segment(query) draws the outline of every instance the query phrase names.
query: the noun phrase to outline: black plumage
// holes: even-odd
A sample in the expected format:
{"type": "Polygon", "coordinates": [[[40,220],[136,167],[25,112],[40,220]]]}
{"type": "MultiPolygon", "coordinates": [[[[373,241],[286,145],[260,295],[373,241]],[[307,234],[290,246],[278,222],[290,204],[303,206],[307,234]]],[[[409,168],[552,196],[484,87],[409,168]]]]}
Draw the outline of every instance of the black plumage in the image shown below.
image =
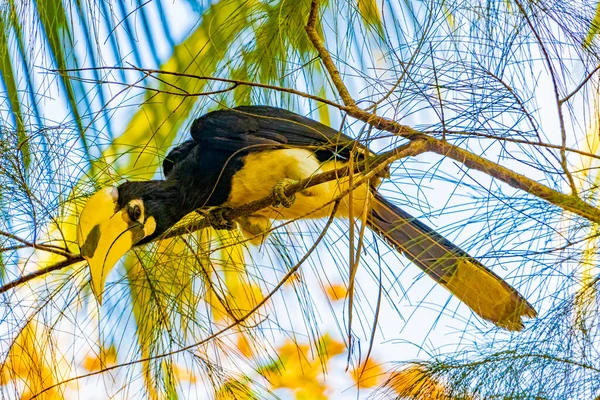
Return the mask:
{"type": "MultiPolygon", "coordinates": [[[[355,153],[359,159],[370,153],[368,149],[340,132],[318,122],[283,109],[264,106],[248,106],[211,112],[195,120],[191,128],[191,139],[174,148],[166,157],[163,163],[164,181],[128,182],[119,187],[119,206],[123,207],[135,199],[142,199],[147,216],[152,216],[156,221],[156,230],[138,243],[145,243],[159,236],[189,212],[210,207],[228,205],[237,192],[236,205],[263,197],[273,186],[274,177],[288,177],[315,173],[333,160],[343,165],[355,153]],[[266,175],[264,180],[272,186],[259,188],[262,176],[253,177],[252,182],[246,182],[254,169],[266,175]],[[262,164],[271,161],[272,167],[273,171],[262,164]],[[271,157],[281,157],[279,166],[271,157]],[[237,185],[247,185],[241,192],[237,185]],[[303,151],[289,153],[285,149],[303,151]]],[[[361,203],[370,206],[368,225],[376,232],[438,283],[444,286],[483,318],[509,330],[518,330],[522,328],[521,316],[536,316],[535,310],[515,289],[464,251],[424,224],[382,197],[372,185],[362,190],[368,198],[361,203]]],[[[341,189],[334,184],[326,191],[318,191],[318,185],[312,193],[300,194],[307,207],[317,196],[330,196],[326,199],[317,199],[324,203],[331,200],[341,189]]],[[[273,210],[256,216],[267,220],[271,218],[285,219],[302,215],[273,210]]],[[[340,216],[348,216],[348,204],[340,216]]],[[[362,206],[354,214],[360,214],[362,206]]]]}
{"type": "Polygon", "coordinates": [[[234,174],[242,168],[244,158],[248,153],[290,147],[302,147],[313,150],[319,161],[326,161],[335,157],[341,160],[347,160],[353,145],[357,145],[351,138],[321,123],[280,108],[265,106],[243,106],[232,109],[217,110],[200,117],[193,122],[191,129],[192,139],[184,142],[171,150],[162,162],[165,181],[127,182],[119,186],[119,203],[121,207],[133,199],[139,198],[143,200],[148,214],[155,216],[157,223],[157,230],[152,235],[143,239],[140,244],[146,243],[158,237],[187,214],[197,209],[219,206],[226,204],[231,188],[231,181],[234,174]]]}

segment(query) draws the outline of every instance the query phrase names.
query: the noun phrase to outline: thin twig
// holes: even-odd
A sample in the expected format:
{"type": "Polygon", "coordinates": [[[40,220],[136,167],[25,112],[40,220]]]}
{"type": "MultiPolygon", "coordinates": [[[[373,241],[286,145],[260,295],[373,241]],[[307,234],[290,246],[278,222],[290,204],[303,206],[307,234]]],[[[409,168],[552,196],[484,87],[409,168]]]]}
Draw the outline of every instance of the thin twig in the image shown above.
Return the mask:
{"type": "MultiPolygon", "coordinates": [[[[161,93],[166,91],[145,86],[135,85],[117,81],[100,81],[92,79],[87,79],[76,76],[65,75],[70,72],[77,72],[99,70],[119,70],[145,72],[148,76],[155,75],[166,75],[201,80],[206,80],[218,82],[229,83],[233,85],[254,87],[288,93],[326,104],[336,108],[344,110],[345,106],[327,99],[294,89],[279,86],[240,80],[216,77],[197,75],[186,73],[163,70],[149,69],[134,67],[95,67],[91,68],[66,69],[54,70],[48,70],[48,71],[68,76],[70,79],[98,83],[105,83],[131,87],[137,87],[161,93]]],[[[203,95],[205,93],[188,94],[171,92],[172,95],[187,97],[203,95]]],[[[232,90],[233,86],[223,90],[225,91],[232,90]]],[[[180,88],[172,85],[175,89],[184,90],[180,88]]]]}
{"type": "Polygon", "coordinates": [[[72,265],[78,262],[84,261],[83,256],[78,255],[68,258],[49,266],[25,275],[6,284],[0,287],[0,294],[4,293],[11,289],[19,286],[36,278],[43,276],[52,272],[57,271],[72,265]]]}
{"type": "Polygon", "coordinates": [[[595,74],[600,70],[600,64],[594,68],[582,81],[573,91],[558,101],[561,105],[566,102],[578,92],[582,89],[585,85],[593,76],[595,74]]]}
{"type": "Polygon", "coordinates": [[[437,69],[435,65],[435,59],[431,45],[430,46],[430,53],[433,70],[433,75],[435,83],[435,86],[439,102],[440,113],[439,118],[440,116],[440,121],[442,125],[442,140],[445,141],[446,139],[446,132],[447,132],[445,115],[444,110],[444,105],[437,73],[437,69]]]}
{"type": "MultiPolygon", "coordinates": [[[[422,141],[413,141],[394,149],[370,158],[356,165],[356,172],[368,170],[370,176],[381,172],[391,163],[399,159],[420,154],[427,151],[427,144],[422,141]]],[[[313,186],[347,176],[350,172],[348,166],[315,175],[288,186],[284,192],[288,197],[300,191],[313,186]]],[[[82,256],[68,254],[67,259],[47,267],[23,276],[0,287],[0,294],[36,278],[67,267],[77,262],[84,261],[82,256]]],[[[276,204],[278,200],[271,194],[263,198],[241,206],[223,211],[224,218],[232,221],[241,217],[247,216],[260,210],[276,204]]],[[[204,218],[185,226],[169,230],[162,236],[154,240],[160,240],[191,233],[211,226],[204,218]]]]}
{"type": "Polygon", "coordinates": [[[1,235],[16,241],[27,247],[52,253],[68,258],[76,255],[55,246],[49,246],[41,244],[37,244],[33,242],[30,242],[15,235],[4,231],[0,231],[0,235],[1,235]]]}
{"type": "Polygon", "coordinates": [[[319,7],[318,0],[312,0],[310,12],[305,29],[308,35],[331,78],[343,102],[347,107],[356,108],[356,104],[345,85],[338,70],[333,61],[323,42],[319,36],[316,27],[317,18],[319,7]]]}
{"type": "MultiPolygon", "coordinates": [[[[543,199],[565,210],[585,218],[593,222],[600,223],[600,210],[579,198],[574,191],[570,196],[560,192],[500,165],[447,142],[433,138],[413,128],[366,111],[356,106],[354,100],[344,98],[348,93],[336,67],[329,62],[323,62],[337,89],[342,89],[340,95],[346,105],[344,109],[350,116],[373,126],[378,129],[387,131],[411,140],[421,139],[427,142],[428,150],[452,159],[468,167],[485,173],[511,186],[543,199]]],[[[322,60],[331,60],[329,53],[314,29],[315,22],[310,18],[316,18],[319,1],[313,0],[307,30],[310,39],[322,60]]],[[[560,149],[563,154],[566,150],[565,139],[560,149]]],[[[565,172],[570,176],[567,169],[565,172]]]]}
{"type": "Polygon", "coordinates": [[[340,201],[338,200],[334,205],[330,216],[324,228],[313,244],[299,261],[291,268],[271,291],[259,302],[250,310],[230,324],[199,342],[181,348],[176,350],[112,366],[86,374],[67,379],[48,387],[31,397],[33,399],[54,388],[67,383],[84,378],[96,375],[116,369],[163,358],[191,350],[211,341],[237,326],[253,315],[265,304],[269,301],[274,294],[297,272],[300,267],[316,249],[325,236],[335,217],[340,201]]]}
{"type": "Polygon", "coordinates": [[[577,188],[573,177],[568,168],[566,154],[566,130],[564,118],[562,110],[562,105],[560,97],[553,64],[540,36],[534,26],[522,4],[518,0],[514,0],[535,37],[541,50],[549,70],[553,86],[561,134],[561,140],[562,146],[560,151],[561,159],[561,165],[569,183],[573,195],[577,195],[577,188]]]}

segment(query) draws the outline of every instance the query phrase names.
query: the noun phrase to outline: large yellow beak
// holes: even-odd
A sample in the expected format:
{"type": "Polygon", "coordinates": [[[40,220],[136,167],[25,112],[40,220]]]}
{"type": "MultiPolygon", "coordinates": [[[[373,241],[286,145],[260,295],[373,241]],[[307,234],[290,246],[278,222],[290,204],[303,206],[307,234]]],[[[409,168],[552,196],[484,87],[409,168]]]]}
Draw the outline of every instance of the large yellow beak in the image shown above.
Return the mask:
{"type": "Polygon", "coordinates": [[[81,255],[87,260],[89,265],[92,290],[98,302],[102,305],[102,297],[106,279],[108,275],[122,256],[140,240],[154,231],[155,227],[153,218],[145,224],[130,219],[126,208],[117,209],[118,190],[110,186],[98,192],[89,199],[80,215],[78,230],[78,239],[81,255]]]}

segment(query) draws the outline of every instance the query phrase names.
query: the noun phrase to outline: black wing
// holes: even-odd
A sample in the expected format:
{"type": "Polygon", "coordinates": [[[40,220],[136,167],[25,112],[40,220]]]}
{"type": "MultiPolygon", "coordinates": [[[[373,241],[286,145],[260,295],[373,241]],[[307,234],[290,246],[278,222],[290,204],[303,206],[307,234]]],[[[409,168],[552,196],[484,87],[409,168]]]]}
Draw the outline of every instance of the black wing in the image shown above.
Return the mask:
{"type": "Polygon", "coordinates": [[[192,150],[197,144],[193,139],[185,142],[172,149],[167,155],[163,161],[162,167],[165,177],[169,176],[170,173],[175,165],[176,164],[185,159],[192,150]]]}
{"type": "Polygon", "coordinates": [[[197,145],[203,150],[207,150],[220,152],[224,151],[230,154],[264,150],[285,147],[304,147],[312,149],[320,161],[324,161],[337,157],[348,160],[352,148],[357,145],[361,150],[367,147],[358,144],[350,137],[316,121],[284,109],[267,106],[242,106],[231,109],[218,110],[206,114],[195,120],[191,127],[191,133],[192,139],[185,142],[171,150],[163,161],[163,170],[165,177],[169,176],[175,165],[186,159],[194,150],[197,145]]]}
{"type": "Polygon", "coordinates": [[[285,147],[305,147],[313,149],[321,161],[337,157],[348,158],[352,147],[357,145],[353,139],[329,127],[314,120],[280,108],[265,106],[241,106],[235,108],[215,111],[198,118],[192,125],[191,132],[193,139],[199,143],[216,148],[225,149],[233,151],[258,151],[270,148],[285,147]]]}
{"type": "Polygon", "coordinates": [[[225,151],[232,154],[241,150],[258,150],[282,146],[287,143],[285,136],[266,130],[261,130],[256,117],[247,115],[243,113],[230,110],[219,110],[205,114],[194,121],[191,128],[192,139],[185,142],[172,149],[163,160],[163,173],[167,178],[173,170],[176,164],[183,162],[186,158],[192,154],[197,146],[201,146],[201,150],[221,152],[225,151]]]}

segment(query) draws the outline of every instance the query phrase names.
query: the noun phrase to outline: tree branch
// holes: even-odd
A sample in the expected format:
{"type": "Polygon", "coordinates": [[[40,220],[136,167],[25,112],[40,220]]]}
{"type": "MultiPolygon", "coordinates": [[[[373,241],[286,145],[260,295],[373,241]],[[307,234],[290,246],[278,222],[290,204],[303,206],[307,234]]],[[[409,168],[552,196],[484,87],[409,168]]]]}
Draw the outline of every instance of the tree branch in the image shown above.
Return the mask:
{"type": "Polygon", "coordinates": [[[305,29],[311,41],[315,47],[319,56],[323,62],[342,100],[347,107],[356,108],[356,104],[345,85],[338,70],[333,61],[323,42],[320,38],[317,31],[316,26],[318,11],[318,0],[312,0],[310,12],[305,29]]]}
{"type": "MultiPolygon", "coordinates": [[[[428,142],[421,140],[415,140],[376,156],[371,157],[359,163],[355,164],[354,173],[367,172],[372,176],[382,172],[389,164],[399,159],[420,154],[428,150],[428,142]]],[[[65,253],[66,259],[57,263],[25,275],[0,287],[0,294],[46,274],[68,267],[78,262],[84,261],[83,257],[77,254],[65,253]]],[[[350,175],[351,169],[347,166],[318,174],[286,187],[285,193],[288,197],[307,188],[350,175]]],[[[231,221],[249,215],[277,203],[277,199],[271,194],[263,198],[235,208],[227,209],[224,213],[224,217],[231,221]]],[[[205,218],[182,227],[169,230],[164,235],[154,240],[161,240],[195,232],[211,226],[205,218]]]]}
{"type": "MultiPolygon", "coordinates": [[[[4,236],[8,238],[16,241],[22,244],[24,248],[28,247],[41,250],[59,255],[67,258],[72,255],[68,251],[61,248],[55,246],[39,244],[32,242],[28,241],[8,232],[0,231],[0,236],[4,236]]],[[[6,249],[12,249],[14,248],[8,247],[6,249]]]]}
{"type": "Polygon", "coordinates": [[[256,305],[241,316],[223,328],[213,333],[204,339],[198,342],[178,349],[152,356],[118,364],[108,366],[96,371],[66,379],[43,389],[32,397],[33,399],[54,388],[80,379],[100,374],[112,370],[166,357],[185,352],[207,343],[236,327],[252,316],[273,297],[290,278],[298,271],[300,267],[317,248],[332,224],[340,201],[336,201],[324,228],[319,235],[313,244],[298,262],[292,267],[291,267],[280,281],[256,305]]]}
{"type": "MultiPolygon", "coordinates": [[[[575,194],[567,195],[491,161],[447,142],[427,135],[411,127],[403,125],[397,122],[366,111],[356,106],[354,100],[345,98],[349,94],[336,67],[332,62],[329,53],[320,37],[316,33],[314,20],[318,10],[318,0],[312,0],[311,9],[306,29],[310,40],[324,63],[325,67],[334,83],[346,105],[345,110],[348,115],[380,129],[406,138],[410,140],[421,140],[427,143],[425,147],[430,151],[452,159],[468,167],[485,173],[511,186],[543,199],[565,210],[585,218],[592,222],[600,223],[600,209],[582,200],[575,194]]],[[[560,149],[564,151],[564,142],[560,149]]]]}
{"type": "Polygon", "coordinates": [[[561,135],[562,147],[560,152],[561,158],[561,165],[569,183],[573,195],[577,195],[577,188],[574,180],[568,168],[566,154],[566,140],[567,140],[565,123],[562,108],[562,103],[560,98],[558,85],[553,65],[551,59],[541,38],[523,6],[518,0],[514,0],[521,13],[525,19],[530,29],[534,35],[542,53],[549,71],[553,86],[561,135]]]}

